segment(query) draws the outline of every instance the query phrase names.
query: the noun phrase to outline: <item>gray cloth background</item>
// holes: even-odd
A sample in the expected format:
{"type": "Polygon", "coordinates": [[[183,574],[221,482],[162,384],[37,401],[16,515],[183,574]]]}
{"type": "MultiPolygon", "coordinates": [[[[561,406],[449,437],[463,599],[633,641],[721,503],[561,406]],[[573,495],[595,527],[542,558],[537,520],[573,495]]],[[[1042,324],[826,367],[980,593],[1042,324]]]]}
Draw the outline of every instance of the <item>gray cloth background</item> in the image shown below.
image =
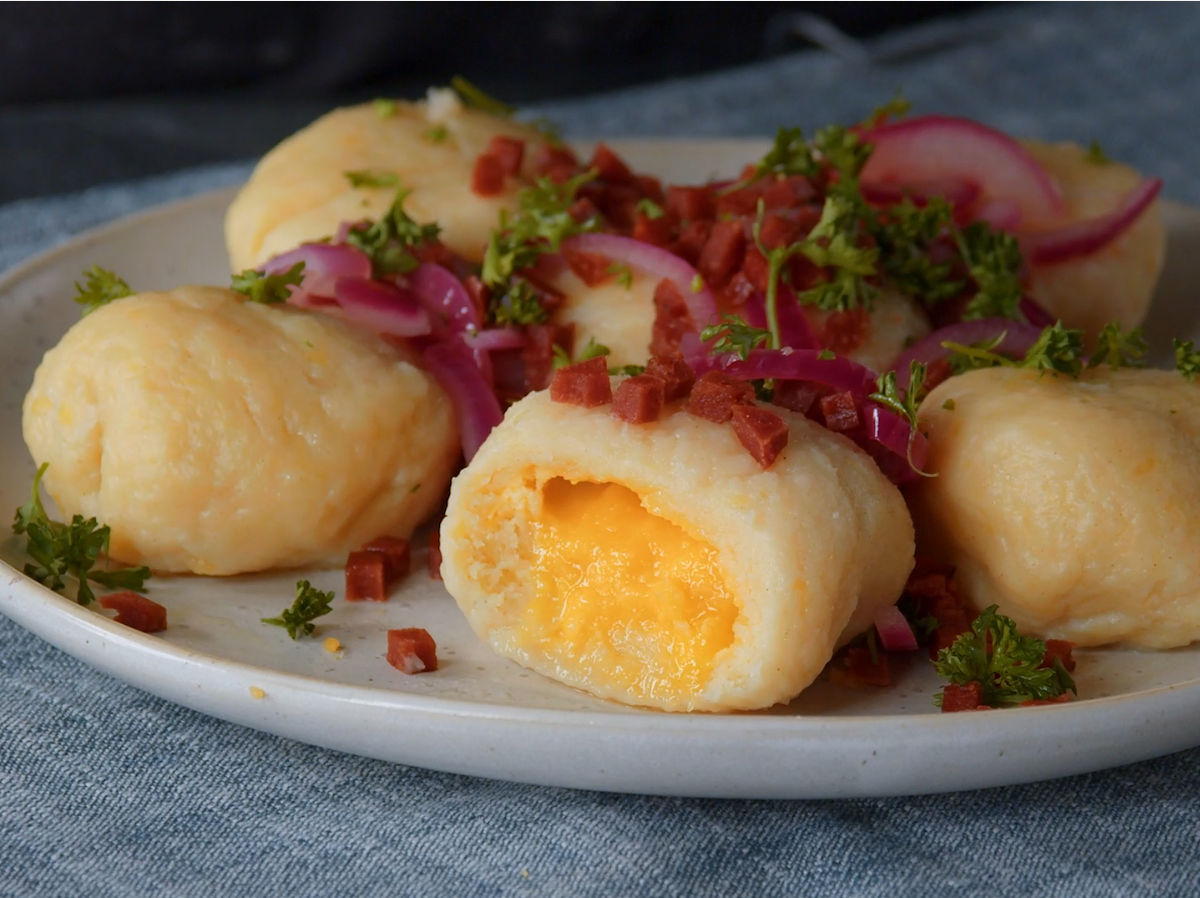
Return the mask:
{"type": "MultiPolygon", "coordinates": [[[[0,617],[0,896],[301,895],[827,896],[1194,895],[1199,891],[1200,749],[1121,769],[1041,784],[946,796],[835,802],[704,801],[606,795],[522,786],[433,773],[345,756],[255,732],[171,705],[98,674],[0,617]]],[[[1200,203],[1192,151],[1198,135],[1200,10],[1193,5],[1022,6],[896,35],[872,47],[874,63],[814,52],[716,75],[543,108],[575,135],[763,135],[783,124],[859,119],[901,85],[919,110],[967,114],[1021,135],[1082,141],[1099,136],[1109,153],[1165,178],[1169,197],[1200,203]]],[[[0,264],[6,267],[89,227],[153,204],[239,181],[249,166],[217,167],[0,208],[0,264]]]]}

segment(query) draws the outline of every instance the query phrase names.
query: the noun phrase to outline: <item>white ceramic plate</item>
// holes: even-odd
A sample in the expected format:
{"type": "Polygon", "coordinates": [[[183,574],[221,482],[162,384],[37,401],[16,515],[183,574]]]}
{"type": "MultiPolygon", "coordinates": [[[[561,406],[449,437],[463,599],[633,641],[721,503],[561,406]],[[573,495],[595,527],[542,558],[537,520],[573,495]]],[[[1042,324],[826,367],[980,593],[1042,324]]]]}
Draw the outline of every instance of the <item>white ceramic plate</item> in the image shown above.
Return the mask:
{"type": "MultiPolygon", "coordinates": [[[[851,691],[820,681],[790,705],[766,713],[725,716],[659,714],[597,701],[498,658],[476,639],[441,584],[426,577],[424,552],[414,557],[416,573],[386,605],[337,603],[316,634],[336,636],[346,648],[338,657],[323,650],[320,638],[292,643],[281,629],[258,622],[290,604],[298,573],[225,579],[162,577],[151,580],[152,597],[168,608],[170,629],[154,637],[134,632],[23,577],[21,544],[4,530],[0,537],[0,612],[90,665],[174,702],[254,728],[347,752],[441,770],[549,785],[671,795],[772,798],[878,796],[978,788],[1056,777],[1133,762],[1200,744],[1200,648],[1157,653],[1081,650],[1076,678],[1083,700],[1060,706],[941,716],[931,704],[940,685],[929,664],[917,657],[888,690],[851,691]],[[386,665],[384,629],[424,626],[436,637],[442,666],[435,674],[406,677],[386,665]]],[[[78,318],[71,284],[92,263],[116,270],[139,290],[228,280],[222,237],[222,216],[232,194],[226,191],[167,206],[90,233],[13,271],[0,284],[0,517],[26,500],[34,469],[21,438],[20,404],[41,356],[78,318]]],[[[1168,268],[1147,332],[1153,345],[1170,347],[1170,336],[1200,337],[1200,310],[1190,301],[1192,284],[1200,283],[1200,213],[1170,206],[1168,268]]],[[[637,166],[683,182],[732,173],[763,151],[761,142],[623,142],[618,148],[637,166]]],[[[305,573],[319,588],[341,590],[340,571],[305,573]]]]}

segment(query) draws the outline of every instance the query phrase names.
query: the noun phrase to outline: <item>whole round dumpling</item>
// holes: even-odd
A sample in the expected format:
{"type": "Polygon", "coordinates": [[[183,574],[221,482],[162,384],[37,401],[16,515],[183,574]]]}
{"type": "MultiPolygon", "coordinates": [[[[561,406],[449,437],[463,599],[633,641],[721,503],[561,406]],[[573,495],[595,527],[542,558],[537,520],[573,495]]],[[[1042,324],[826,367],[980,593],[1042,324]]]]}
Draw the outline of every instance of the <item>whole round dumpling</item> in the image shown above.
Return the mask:
{"type": "Polygon", "coordinates": [[[463,107],[452,91],[433,91],[428,101],[379,106],[367,104],[332,111],[272,149],[261,161],[228,210],[225,223],[226,244],[234,272],[259,266],[270,258],[302,244],[334,235],[341,223],[380,218],[390,207],[398,190],[394,184],[364,188],[352,187],[345,173],[362,171],[395,176],[399,184],[411,190],[404,209],[417,221],[439,223],[443,243],[468,260],[479,261],[502,209],[515,209],[515,183],[497,197],[481,197],[472,191],[473,164],[495,135],[510,136],[531,142],[544,139],[531,127],[463,107]]]}
{"type": "Polygon", "coordinates": [[[457,430],[450,401],[436,383],[405,354],[374,335],[328,317],[280,305],[264,306],[222,287],[182,287],[165,293],[144,293],[113,302],[84,317],[45,355],[24,404],[24,437],[37,464],[50,463],[44,482],[65,516],[93,516],[112,529],[111,556],[121,562],[147,565],[156,571],[224,575],[313,564],[342,564],[347,552],[380,535],[408,536],[441,500],[459,456],[457,430]]]}
{"type": "MultiPolygon", "coordinates": [[[[1094,253],[1055,264],[1039,264],[1031,267],[1029,291],[1046,309],[1069,326],[1083,329],[1089,338],[1094,340],[1104,325],[1116,321],[1126,330],[1141,324],[1146,316],[1164,263],[1166,239],[1160,201],[1155,200],[1123,234],[1094,253]]],[[[1069,222],[1102,217],[1117,208],[1126,194],[1137,186],[1142,178],[1134,168],[1112,161],[1094,161],[1084,149],[1069,143],[1049,144],[1030,142],[1025,147],[1061,189],[1069,222]]]]}
{"type": "Polygon", "coordinates": [[[789,443],[766,471],[741,445],[731,426],[695,417],[674,403],[653,423],[625,424],[611,416],[608,407],[588,408],[554,402],[546,391],[517,402],[454,483],[441,532],[442,576],[475,632],[501,654],[538,672],[605,699],[669,711],[727,711],[763,708],[792,699],[818,676],[836,648],[867,628],[875,610],[897,600],[913,564],[913,527],[902,497],[866,454],[845,439],[796,414],[776,408],[789,430],[789,443]]]}
{"type": "Polygon", "coordinates": [[[1006,367],[976,371],[947,380],[930,394],[921,408],[930,444],[929,467],[937,476],[923,479],[908,491],[921,553],[956,566],[961,593],[978,609],[995,604],[1025,632],[1087,646],[1120,643],[1156,649],[1184,645],[1200,638],[1200,389],[1173,372],[1101,367],[1075,378],[1006,367]]]}

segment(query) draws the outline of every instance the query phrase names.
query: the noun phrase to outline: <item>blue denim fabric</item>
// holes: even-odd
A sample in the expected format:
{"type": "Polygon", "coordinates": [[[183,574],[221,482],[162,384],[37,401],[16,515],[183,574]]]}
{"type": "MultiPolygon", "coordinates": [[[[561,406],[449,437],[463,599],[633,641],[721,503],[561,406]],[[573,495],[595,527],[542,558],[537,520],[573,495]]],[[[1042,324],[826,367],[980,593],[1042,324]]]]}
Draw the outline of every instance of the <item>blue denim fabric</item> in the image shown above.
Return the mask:
{"type": "MultiPolygon", "coordinates": [[[[522,786],[421,771],[333,753],[211,719],[129,688],[82,665],[0,617],[0,896],[218,895],[591,896],[1177,896],[1200,894],[1198,751],[1056,782],[953,795],[835,802],[710,801],[620,796],[522,786]]],[[[1200,203],[1194,150],[1198,142],[1200,16],[1192,6],[1034,7],[985,12],[961,26],[938,26],[890,39],[882,50],[966,34],[967,42],[921,58],[866,68],[815,52],[719,75],[545,108],[574,134],[763,134],[785,121],[809,125],[861,116],[901,84],[920,109],[967,113],[1023,134],[1084,140],[1098,135],[1112,154],[1166,177],[1168,195],[1200,203]]],[[[248,167],[227,166],[94,191],[63,199],[23,202],[0,210],[0,266],[6,266],[94,224],[171,198],[238,181],[248,167]]]]}

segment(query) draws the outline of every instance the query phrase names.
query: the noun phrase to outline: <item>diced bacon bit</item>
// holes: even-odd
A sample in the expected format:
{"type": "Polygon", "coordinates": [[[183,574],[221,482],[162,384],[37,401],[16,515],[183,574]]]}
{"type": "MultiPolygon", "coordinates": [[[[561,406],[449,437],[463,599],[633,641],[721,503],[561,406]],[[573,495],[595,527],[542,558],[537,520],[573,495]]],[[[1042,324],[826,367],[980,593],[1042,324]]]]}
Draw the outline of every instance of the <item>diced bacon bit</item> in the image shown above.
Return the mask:
{"type": "Polygon", "coordinates": [[[639,212],[636,216],[631,237],[639,241],[662,247],[668,246],[672,241],[675,224],[673,217],[665,213],[657,218],[651,218],[647,215],[639,212]]]}
{"type": "Polygon", "coordinates": [[[820,398],[819,403],[820,410],[824,420],[825,427],[831,431],[844,433],[858,429],[861,425],[861,420],[855,398],[851,392],[839,392],[820,398]]]}
{"type": "Polygon", "coordinates": [[[596,204],[610,224],[617,228],[628,231],[634,227],[637,215],[637,205],[642,196],[634,186],[625,184],[610,184],[605,186],[596,199],[596,204]]]}
{"type": "Polygon", "coordinates": [[[477,195],[483,197],[490,197],[499,195],[504,192],[505,175],[504,164],[500,159],[487,153],[482,153],[475,161],[472,177],[472,191],[477,195]]]}
{"type": "Polygon", "coordinates": [[[402,673],[411,674],[436,671],[438,667],[435,641],[425,629],[419,628],[387,629],[387,662],[402,673]]]}
{"type": "Polygon", "coordinates": [[[788,442],[789,432],[787,425],[779,415],[769,410],[752,405],[739,405],[732,406],[732,418],[734,431],[740,442],[764,470],[769,469],[788,442]]]}
{"type": "Polygon", "coordinates": [[[868,648],[860,646],[851,646],[841,655],[841,665],[830,666],[830,680],[838,685],[854,687],[862,686],[885,687],[890,684],[890,677],[886,655],[879,652],[874,660],[868,648]]]}
{"type": "Polygon", "coordinates": [[[754,403],[754,389],[750,384],[720,372],[711,371],[704,374],[694,385],[688,399],[687,412],[715,423],[724,423],[732,420],[733,406],[754,403]]]}
{"type": "Polygon", "coordinates": [[[795,208],[806,204],[813,200],[817,197],[817,191],[813,184],[805,177],[797,175],[778,179],[769,185],[763,193],[764,205],[767,210],[795,208]]]}
{"type": "Polygon", "coordinates": [[[777,381],[771,402],[781,407],[806,415],[813,409],[818,399],[831,394],[831,388],[825,385],[812,382],[790,381],[777,381]]]}
{"type": "Polygon", "coordinates": [[[866,309],[860,309],[832,312],[821,327],[821,342],[824,347],[837,354],[845,354],[853,351],[859,347],[865,339],[870,322],[866,309]]]}
{"type": "Polygon", "coordinates": [[[442,556],[440,545],[440,529],[436,527],[430,531],[428,547],[428,562],[429,574],[432,579],[440,581],[443,579],[441,574],[442,556]]]}
{"type": "Polygon", "coordinates": [[[982,688],[978,682],[973,681],[963,685],[949,684],[943,689],[942,712],[949,713],[967,711],[992,710],[982,703],[982,688]]]}
{"type": "Polygon", "coordinates": [[[741,266],[745,247],[745,231],[742,222],[735,220],[717,221],[712,228],[697,261],[697,269],[706,284],[718,289],[724,286],[741,266]]]}
{"type": "Polygon", "coordinates": [[[766,292],[770,273],[768,260],[755,245],[747,245],[744,256],[742,272],[756,292],[766,292]]]}
{"type": "Polygon", "coordinates": [[[619,385],[613,397],[612,416],[627,423],[636,424],[650,423],[658,419],[662,410],[665,395],[664,382],[655,376],[644,373],[628,378],[619,385]]]}
{"type": "Polygon", "coordinates": [[[612,393],[606,358],[601,356],[560,368],[554,373],[550,386],[550,394],[552,401],[591,408],[607,404],[612,401],[612,393]]]}
{"type": "Polygon", "coordinates": [[[744,305],[754,294],[758,292],[743,271],[737,271],[722,291],[722,296],[727,306],[739,307],[744,305]]]}
{"type": "Polygon", "coordinates": [[[731,216],[736,217],[754,217],[757,212],[757,205],[764,192],[764,187],[760,184],[755,184],[719,195],[716,200],[716,216],[721,217],[731,216]]]}
{"type": "Polygon", "coordinates": [[[628,166],[617,154],[604,144],[602,143],[596,146],[588,168],[597,170],[601,178],[613,184],[628,184],[634,181],[632,172],[628,166]]]}
{"type": "Polygon", "coordinates": [[[520,357],[524,368],[525,392],[541,390],[550,385],[553,374],[554,347],[559,345],[569,356],[572,352],[574,340],[574,325],[560,325],[547,324],[526,326],[525,332],[529,342],[520,351],[520,357]]]}
{"type": "Polygon", "coordinates": [[[383,536],[373,540],[362,547],[363,551],[378,552],[384,556],[386,564],[386,575],[389,586],[396,581],[408,575],[411,568],[411,546],[407,539],[389,536],[383,536]]]}
{"type": "Polygon", "coordinates": [[[562,146],[553,147],[547,144],[540,144],[535,151],[532,162],[532,168],[535,175],[547,177],[555,183],[560,183],[569,179],[579,173],[580,167],[577,157],[569,148],[562,146]]]}
{"type": "Polygon", "coordinates": [[[562,254],[572,272],[590,287],[596,287],[612,279],[614,274],[611,270],[613,263],[611,259],[598,253],[584,252],[564,247],[562,254]]]}
{"type": "Polygon", "coordinates": [[[491,138],[485,154],[495,157],[500,163],[504,174],[513,177],[519,175],[525,151],[525,141],[515,138],[502,135],[496,135],[491,138]]]}
{"type": "Polygon", "coordinates": [[[155,633],[167,629],[167,613],[165,607],[131,590],[127,590],[101,597],[98,602],[103,608],[116,611],[116,622],[144,633],[155,633]]]}
{"type": "Polygon", "coordinates": [[[670,248],[674,254],[684,259],[694,266],[697,262],[710,234],[713,222],[705,220],[694,220],[684,226],[679,237],[670,248]]]}
{"type": "Polygon", "coordinates": [[[679,288],[671,281],[664,279],[657,286],[654,294],[655,316],[651,337],[650,352],[653,356],[666,356],[677,352],[679,348],[684,334],[695,326],[685,299],[679,288]]]}
{"type": "Polygon", "coordinates": [[[1076,667],[1076,663],[1072,653],[1075,644],[1067,640],[1049,639],[1045,641],[1046,650],[1044,659],[1040,667],[1045,668],[1051,667],[1055,658],[1061,662],[1064,669],[1072,673],[1076,667]]]}
{"type": "Polygon", "coordinates": [[[712,194],[709,188],[700,186],[694,187],[671,185],[667,187],[665,202],[666,210],[685,223],[689,223],[704,219],[714,218],[715,210],[712,194]]]}
{"type": "Polygon", "coordinates": [[[388,561],[385,555],[379,552],[359,550],[349,553],[345,566],[345,596],[347,601],[386,601],[388,582],[387,575],[388,561]]]}
{"type": "Polygon", "coordinates": [[[678,351],[673,353],[654,355],[646,366],[644,374],[660,379],[664,385],[664,400],[668,402],[685,397],[689,394],[695,382],[695,373],[678,351]]]}
{"type": "Polygon", "coordinates": [[[759,234],[759,242],[768,250],[772,250],[782,246],[788,246],[796,242],[801,237],[801,228],[799,224],[781,215],[772,213],[765,216],[759,234]]]}
{"type": "Polygon", "coordinates": [[[633,180],[635,185],[642,196],[654,202],[655,204],[662,205],[665,199],[665,194],[661,182],[658,178],[648,175],[635,175],[633,180]]]}

